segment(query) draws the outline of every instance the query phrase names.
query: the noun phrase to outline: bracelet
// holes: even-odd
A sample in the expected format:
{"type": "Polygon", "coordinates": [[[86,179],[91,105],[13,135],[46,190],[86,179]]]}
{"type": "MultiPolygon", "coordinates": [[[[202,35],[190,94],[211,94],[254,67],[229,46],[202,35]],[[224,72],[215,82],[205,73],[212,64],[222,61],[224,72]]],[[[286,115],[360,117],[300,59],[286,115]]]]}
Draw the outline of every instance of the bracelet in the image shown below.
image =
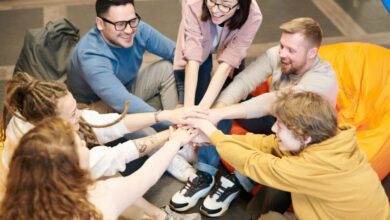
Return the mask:
{"type": "Polygon", "coordinates": [[[155,123],[156,123],[160,122],[158,118],[158,115],[162,112],[160,110],[155,112],[154,111],[154,115],[155,123]]]}

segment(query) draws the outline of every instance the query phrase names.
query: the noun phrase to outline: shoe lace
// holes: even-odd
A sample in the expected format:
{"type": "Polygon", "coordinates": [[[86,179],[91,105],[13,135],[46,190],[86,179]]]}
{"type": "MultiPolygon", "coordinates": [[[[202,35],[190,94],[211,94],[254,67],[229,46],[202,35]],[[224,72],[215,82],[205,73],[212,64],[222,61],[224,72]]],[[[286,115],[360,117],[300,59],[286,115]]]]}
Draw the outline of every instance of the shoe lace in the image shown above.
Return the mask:
{"type": "Polygon", "coordinates": [[[240,191],[240,187],[237,183],[233,181],[234,185],[229,187],[224,187],[220,181],[218,181],[213,188],[210,193],[210,195],[211,197],[218,196],[216,200],[216,201],[220,202],[225,200],[229,195],[237,191],[240,191]]]}
{"type": "Polygon", "coordinates": [[[218,201],[225,192],[226,192],[227,188],[223,187],[220,182],[217,182],[213,188],[210,193],[211,197],[218,196],[217,198],[219,199],[217,199],[218,201]]]}
{"type": "Polygon", "coordinates": [[[186,190],[184,194],[186,196],[191,196],[195,193],[197,189],[201,184],[202,181],[201,180],[199,177],[197,177],[192,180],[193,181],[188,180],[182,189],[182,190],[186,190]]]}
{"type": "Polygon", "coordinates": [[[184,194],[184,196],[190,197],[194,195],[195,193],[204,188],[208,186],[211,183],[208,183],[206,179],[201,177],[202,176],[198,176],[191,180],[189,179],[181,190],[186,190],[184,194]]]}

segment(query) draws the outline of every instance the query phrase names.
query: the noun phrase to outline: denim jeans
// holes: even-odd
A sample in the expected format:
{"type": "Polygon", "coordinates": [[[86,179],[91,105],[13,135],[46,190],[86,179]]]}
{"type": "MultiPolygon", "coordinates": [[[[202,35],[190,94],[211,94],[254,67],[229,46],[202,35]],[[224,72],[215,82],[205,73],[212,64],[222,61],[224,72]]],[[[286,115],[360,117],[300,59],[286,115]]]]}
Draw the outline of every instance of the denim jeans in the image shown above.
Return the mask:
{"type": "MultiPolygon", "coordinates": [[[[248,119],[237,119],[236,122],[247,131],[258,134],[263,134],[268,135],[273,133],[271,129],[276,120],[276,118],[270,115],[269,115],[258,118],[248,119]]],[[[237,178],[244,189],[248,192],[252,191],[255,185],[255,182],[253,181],[248,177],[244,175],[237,171],[233,172],[237,178]]]]}
{"type": "MultiPolygon", "coordinates": [[[[198,170],[203,171],[209,173],[214,176],[217,171],[217,167],[220,162],[220,158],[214,146],[210,145],[198,149],[198,162],[194,165],[198,170]]],[[[199,68],[197,87],[195,95],[195,105],[199,104],[207,90],[208,87],[211,80],[212,64],[212,54],[210,54],[206,61],[201,64],[199,68]]],[[[185,74],[184,70],[175,70],[174,73],[176,81],[176,86],[178,90],[179,101],[180,105],[184,103],[184,90],[185,74]]],[[[217,127],[226,134],[230,133],[232,122],[231,120],[224,120],[219,123],[217,127]]],[[[245,64],[244,59],[239,68],[234,70],[234,76],[240,72],[244,69],[245,64]]],[[[229,76],[224,83],[222,90],[233,80],[229,76]]]]}
{"type": "MultiPolygon", "coordinates": [[[[198,80],[196,89],[195,98],[195,105],[199,104],[207,90],[209,84],[211,80],[211,74],[213,66],[212,63],[212,55],[210,54],[206,61],[201,64],[199,68],[198,80]]],[[[184,90],[185,74],[184,70],[176,70],[175,69],[174,74],[176,81],[176,85],[178,92],[179,102],[180,104],[184,104],[184,90]]]]}
{"type": "MultiPolygon", "coordinates": [[[[216,150],[215,146],[211,145],[210,146],[200,147],[198,150],[198,161],[195,165],[196,168],[201,171],[209,173],[210,175],[215,176],[218,167],[220,163],[220,157],[217,151],[216,150]]],[[[218,123],[218,129],[222,131],[223,133],[228,134],[230,133],[231,125],[232,127],[232,120],[223,120],[218,123]]]]}
{"type": "MultiPolygon", "coordinates": [[[[219,155],[214,146],[210,145],[212,146],[202,147],[198,149],[198,162],[195,166],[198,170],[209,173],[209,174],[214,176],[216,174],[220,159],[219,155]]],[[[271,128],[276,120],[273,116],[264,116],[264,117],[252,119],[242,119],[239,121],[247,123],[243,127],[249,131],[255,133],[268,134],[272,133],[271,128]],[[252,131],[251,128],[256,128],[252,131]]],[[[234,171],[235,175],[244,189],[248,192],[252,190],[255,185],[255,183],[249,178],[237,171],[234,171]]],[[[226,134],[229,134],[232,124],[232,120],[222,120],[218,125],[218,129],[219,129],[226,134]]]]}
{"type": "MultiPolygon", "coordinates": [[[[211,74],[213,66],[212,58],[212,54],[210,54],[208,58],[201,64],[199,68],[198,79],[195,96],[195,105],[198,105],[202,99],[207,90],[208,87],[211,80],[211,74]]],[[[185,72],[184,70],[175,70],[174,73],[179,100],[179,104],[184,104],[184,100],[185,72]]],[[[244,59],[238,68],[234,70],[234,76],[241,72],[244,69],[245,65],[244,59]]],[[[222,90],[227,87],[227,85],[234,79],[232,79],[228,77],[225,81],[222,90]]]]}

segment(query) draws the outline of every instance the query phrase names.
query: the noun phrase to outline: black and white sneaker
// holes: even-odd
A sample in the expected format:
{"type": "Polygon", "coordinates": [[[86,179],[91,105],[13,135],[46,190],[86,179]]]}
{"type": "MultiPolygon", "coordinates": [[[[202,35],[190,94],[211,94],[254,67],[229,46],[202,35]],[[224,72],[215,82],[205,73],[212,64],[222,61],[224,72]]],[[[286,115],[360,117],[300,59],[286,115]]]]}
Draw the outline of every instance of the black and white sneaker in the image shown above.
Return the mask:
{"type": "Polygon", "coordinates": [[[222,176],[221,178],[216,184],[204,201],[200,208],[200,212],[205,215],[209,217],[218,217],[224,215],[228,209],[232,201],[237,198],[242,188],[237,178],[233,174],[229,174],[227,177],[222,176]]]}
{"type": "Polygon", "coordinates": [[[214,184],[214,177],[207,173],[202,171],[197,171],[196,174],[192,174],[187,181],[183,188],[176,192],[171,199],[169,204],[170,208],[176,211],[182,212],[188,210],[196,205],[199,199],[205,197],[209,193],[211,189],[214,184]]]}

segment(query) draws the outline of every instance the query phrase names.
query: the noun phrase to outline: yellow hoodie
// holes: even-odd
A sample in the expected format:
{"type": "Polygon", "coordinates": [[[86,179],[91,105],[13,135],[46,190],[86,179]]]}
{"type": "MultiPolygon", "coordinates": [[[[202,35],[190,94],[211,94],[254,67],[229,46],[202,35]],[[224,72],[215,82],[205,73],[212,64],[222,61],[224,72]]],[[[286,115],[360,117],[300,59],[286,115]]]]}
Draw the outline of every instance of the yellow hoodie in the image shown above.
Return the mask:
{"type": "Polygon", "coordinates": [[[211,142],[215,145],[220,156],[236,169],[249,177],[256,182],[282,190],[291,192],[294,210],[298,218],[304,220],[327,219],[371,219],[380,220],[390,219],[388,199],[377,175],[367,161],[365,156],[356,144],[355,129],[347,126],[342,126],[336,136],[317,144],[310,145],[297,155],[293,155],[279,150],[278,142],[273,134],[268,136],[251,134],[228,136],[219,131],[214,132],[210,137],[211,142]]]}

